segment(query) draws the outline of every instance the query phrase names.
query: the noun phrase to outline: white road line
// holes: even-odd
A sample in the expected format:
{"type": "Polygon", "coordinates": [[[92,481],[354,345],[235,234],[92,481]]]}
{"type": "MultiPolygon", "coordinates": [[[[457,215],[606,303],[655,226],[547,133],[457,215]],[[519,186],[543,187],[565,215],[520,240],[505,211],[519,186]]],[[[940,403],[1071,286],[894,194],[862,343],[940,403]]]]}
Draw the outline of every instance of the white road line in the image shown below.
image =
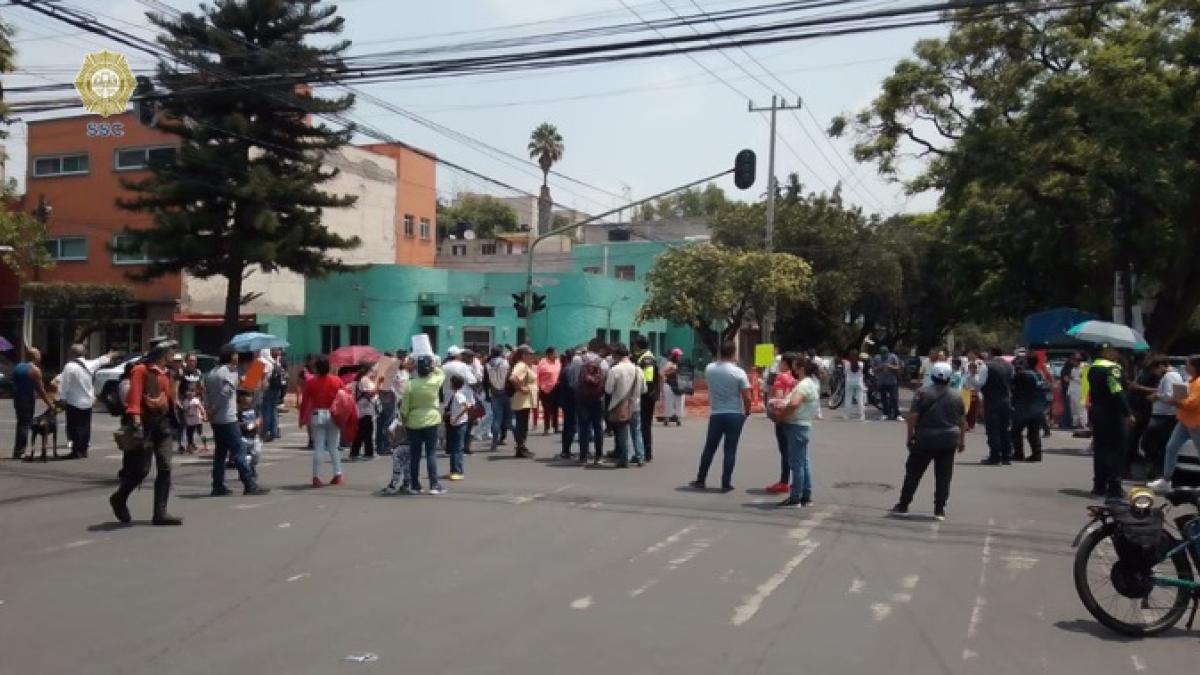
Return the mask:
{"type": "Polygon", "coordinates": [[[857,578],[852,581],[847,593],[853,594],[857,594],[862,593],[866,586],[866,581],[860,578],[857,578]]]}
{"type": "Polygon", "coordinates": [[[252,503],[235,504],[229,508],[236,510],[249,510],[261,507],[272,502],[256,502],[252,503]]]}
{"type": "Polygon", "coordinates": [[[630,559],[630,563],[643,556],[651,555],[669,546],[679,542],[685,536],[696,529],[696,524],[693,523],[657,542],[653,544],[637,555],[630,559]]]}
{"type": "Polygon", "coordinates": [[[49,553],[72,549],[82,547],[94,543],[94,540],[88,539],[83,539],[74,541],[62,545],[49,547],[43,549],[43,552],[49,553]]]}
{"type": "Polygon", "coordinates": [[[691,560],[710,546],[716,539],[696,539],[693,543],[683,554],[669,561],[667,571],[674,571],[691,560]]]}
{"type": "Polygon", "coordinates": [[[569,605],[574,609],[581,610],[589,608],[593,603],[592,596],[585,596],[574,601],[569,605]]]}
{"type": "Polygon", "coordinates": [[[1147,667],[1143,660],[1136,654],[1131,654],[1130,657],[1133,667],[1136,672],[1143,672],[1147,670],[1147,667]]]}
{"type": "Polygon", "coordinates": [[[1013,551],[1002,558],[1005,562],[1005,566],[1010,575],[1010,579],[1014,579],[1021,573],[1032,569],[1038,563],[1040,559],[1022,551],[1013,551]]]}
{"type": "Polygon", "coordinates": [[[283,522],[285,523],[280,523],[278,526],[279,529],[287,529],[291,527],[291,523],[289,522],[283,522]]]}
{"type": "Polygon", "coordinates": [[[287,579],[287,582],[294,582],[307,577],[312,576],[308,573],[301,573],[292,576],[287,579]]]}
{"type": "Polygon", "coordinates": [[[719,580],[723,583],[727,583],[732,577],[735,572],[735,569],[730,569],[721,576],[719,580]]]}
{"type": "Polygon", "coordinates": [[[905,577],[901,580],[901,584],[903,588],[910,590],[914,589],[917,585],[920,579],[919,575],[913,574],[905,577]]]}
{"type": "Polygon", "coordinates": [[[817,513],[812,518],[790,532],[789,537],[799,542],[800,552],[786,562],[781,569],[756,588],[756,592],[745,599],[742,605],[736,608],[731,619],[732,626],[740,626],[753,618],[767,598],[784,583],[794,570],[818,548],[820,544],[809,539],[809,535],[813,529],[830,516],[840,507],[836,507],[817,513]]]}
{"type": "Polygon", "coordinates": [[[938,541],[940,536],[940,531],[942,526],[942,522],[934,522],[931,526],[931,541],[938,541]]]}
{"type": "Polygon", "coordinates": [[[967,631],[966,640],[962,656],[963,660],[970,660],[977,657],[978,653],[970,649],[970,643],[978,633],[983,614],[983,609],[987,602],[983,595],[983,591],[986,585],[988,568],[991,558],[991,550],[994,533],[995,520],[989,519],[981,555],[979,580],[977,586],[977,593],[971,613],[967,631]]]}
{"type": "Polygon", "coordinates": [[[567,484],[553,490],[551,494],[559,494],[576,486],[573,484],[567,484]]]}
{"type": "Polygon", "coordinates": [[[659,579],[655,578],[656,579],[651,579],[641,586],[630,591],[629,594],[631,598],[635,598],[644,593],[659,582],[659,579]]]}
{"type": "Polygon", "coordinates": [[[871,607],[874,621],[881,622],[887,618],[892,612],[892,607],[886,603],[876,602],[871,607]]]}
{"type": "Polygon", "coordinates": [[[896,593],[891,596],[892,601],[899,604],[906,604],[912,601],[913,595],[910,593],[896,593]]]}

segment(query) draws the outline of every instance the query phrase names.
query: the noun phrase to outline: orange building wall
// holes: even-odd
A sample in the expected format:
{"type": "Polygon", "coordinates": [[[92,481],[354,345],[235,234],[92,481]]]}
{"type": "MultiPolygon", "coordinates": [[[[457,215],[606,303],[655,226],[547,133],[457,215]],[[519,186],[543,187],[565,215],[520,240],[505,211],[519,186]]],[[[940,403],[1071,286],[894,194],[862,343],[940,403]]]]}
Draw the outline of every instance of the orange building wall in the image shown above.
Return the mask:
{"type": "Polygon", "coordinates": [[[369,150],[395,159],[397,175],[395,228],[396,236],[396,264],[433,267],[436,255],[436,162],[430,153],[395,144],[374,144],[362,146],[369,150]],[[414,219],[413,237],[404,236],[404,215],[411,215],[414,219]],[[430,235],[427,240],[420,237],[420,221],[424,217],[430,222],[430,235]]]}
{"type": "Polygon", "coordinates": [[[87,243],[87,261],[58,261],[53,268],[37,271],[37,280],[85,283],[105,283],[128,284],[137,300],[152,302],[174,302],[180,295],[180,277],[173,275],[145,284],[131,282],[125,275],[137,266],[114,264],[107,246],[124,227],[146,227],[152,224],[151,215],[124,211],[116,206],[116,198],[132,196],[119,182],[123,179],[135,180],[146,176],[146,171],[115,171],[115,153],[117,149],[153,146],[177,145],[176,137],[139,124],[133,112],[105,118],[94,115],[28,122],[28,164],[25,203],[32,209],[43,195],[53,209],[48,225],[49,237],[84,236],[87,243]],[[33,166],[38,156],[83,153],[89,154],[89,172],[85,175],[46,177],[33,177],[33,166]],[[123,125],[124,136],[88,136],[88,123],[119,123],[123,125]]]}

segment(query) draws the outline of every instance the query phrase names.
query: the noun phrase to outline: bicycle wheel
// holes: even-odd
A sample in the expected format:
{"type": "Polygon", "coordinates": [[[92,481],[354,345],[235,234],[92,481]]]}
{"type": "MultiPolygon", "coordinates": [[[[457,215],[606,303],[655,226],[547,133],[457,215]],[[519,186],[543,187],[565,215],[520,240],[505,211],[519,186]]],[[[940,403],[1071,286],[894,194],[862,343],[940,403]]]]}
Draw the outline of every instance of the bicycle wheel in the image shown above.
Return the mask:
{"type": "MultiPolygon", "coordinates": [[[[1106,627],[1123,634],[1136,637],[1149,637],[1163,632],[1174,626],[1183,616],[1191,599],[1190,591],[1177,587],[1153,585],[1143,576],[1117,566],[1118,558],[1112,540],[1116,525],[1108,524],[1089,533],[1077,550],[1074,566],[1074,579],[1078,595],[1090,614],[1106,627]]],[[[1193,578],[1189,562],[1184,554],[1179,554],[1161,562],[1153,568],[1153,575],[1175,577],[1188,580],[1193,578]]]]}
{"type": "Polygon", "coordinates": [[[827,404],[829,409],[837,409],[842,405],[845,399],[845,375],[838,370],[830,378],[829,387],[830,385],[830,392],[827,404]]]}

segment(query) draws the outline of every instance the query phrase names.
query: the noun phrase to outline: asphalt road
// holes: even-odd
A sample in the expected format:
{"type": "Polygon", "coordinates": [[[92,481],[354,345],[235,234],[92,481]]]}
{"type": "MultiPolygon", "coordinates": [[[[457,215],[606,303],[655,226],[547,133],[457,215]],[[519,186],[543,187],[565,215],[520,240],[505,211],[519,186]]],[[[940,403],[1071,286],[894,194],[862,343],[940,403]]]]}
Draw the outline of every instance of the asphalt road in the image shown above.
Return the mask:
{"type": "MultiPolygon", "coordinates": [[[[822,421],[814,431],[815,505],[802,511],[779,511],[759,488],[776,478],[777,456],[769,423],[758,417],[747,426],[731,495],[690,491],[705,421],[689,419],[681,429],[656,427],[656,462],[643,469],[583,469],[546,460],[557,445],[539,435],[531,439],[537,462],[484,453],[468,457],[468,479],[443,496],[382,497],[391,458],[347,465],[348,486],[310,490],[310,458],[293,427],[284,443],[270,446],[260,472],[273,493],[263,498],[209,498],[206,463],[185,459],[178,468],[172,510],[187,520],[181,529],[144,527],[151,506],[148,485],[130,501],[139,525],[116,527],[106,504],[119,458],[110,441],[113,418],[97,417],[97,445],[88,461],[0,464],[0,673],[436,673],[440,674],[843,673],[1103,673],[1189,672],[1194,669],[1198,637],[1179,629],[1157,639],[1128,642],[1093,622],[1076,598],[1071,579],[1072,537],[1083,523],[1090,466],[1080,441],[1056,434],[1041,465],[982,467],[983,433],[972,434],[955,476],[948,521],[887,519],[884,512],[896,500],[904,456],[901,424],[822,421]],[[368,663],[343,660],[368,653],[378,656],[368,663]]],[[[12,410],[0,405],[0,439],[12,438],[12,410]]],[[[928,512],[933,491],[930,473],[913,509],[928,512]]]]}

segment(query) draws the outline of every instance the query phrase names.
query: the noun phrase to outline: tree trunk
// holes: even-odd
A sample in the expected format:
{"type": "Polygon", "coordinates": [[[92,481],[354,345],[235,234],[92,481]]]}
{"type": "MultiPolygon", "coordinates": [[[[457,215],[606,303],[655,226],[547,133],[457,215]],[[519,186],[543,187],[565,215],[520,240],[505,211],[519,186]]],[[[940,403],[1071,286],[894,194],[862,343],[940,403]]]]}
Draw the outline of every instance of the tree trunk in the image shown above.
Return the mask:
{"type": "Polygon", "coordinates": [[[225,276],[227,280],[227,291],[225,301],[225,308],[222,329],[222,337],[226,342],[236,335],[239,329],[239,321],[242,296],[243,276],[243,265],[239,262],[235,265],[231,265],[225,276]]]}
{"type": "Polygon", "coordinates": [[[1178,285],[1165,285],[1156,298],[1154,310],[1146,324],[1146,339],[1154,350],[1168,351],[1176,340],[1181,336],[1200,303],[1200,267],[1193,266],[1188,269],[1187,273],[1182,275],[1178,285]]]}

